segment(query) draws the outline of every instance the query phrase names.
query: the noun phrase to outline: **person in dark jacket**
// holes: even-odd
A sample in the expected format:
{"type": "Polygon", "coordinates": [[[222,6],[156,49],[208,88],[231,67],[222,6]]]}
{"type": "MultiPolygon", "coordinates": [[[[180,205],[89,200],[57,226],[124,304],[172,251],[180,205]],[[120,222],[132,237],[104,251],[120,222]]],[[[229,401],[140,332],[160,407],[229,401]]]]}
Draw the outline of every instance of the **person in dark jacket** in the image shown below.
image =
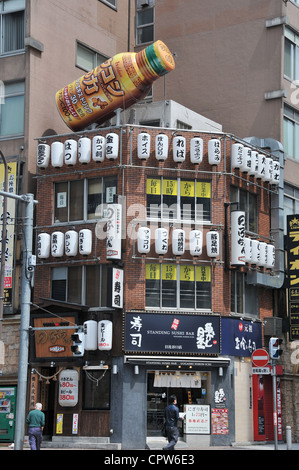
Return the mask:
{"type": "Polygon", "coordinates": [[[178,440],[179,435],[179,431],[177,426],[177,422],[179,418],[179,410],[177,406],[177,399],[175,395],[170,396],[170,403],[165,409],[165,420],[166,428],[168,443],[162,450],[173,450],[178,440]]]}
{"type": "Polygon", "coordinates": [[[40,450],[42,439],[42,433],[45,423],[45,414],[41,411],[42,407],[41,403],[36,403],[34,410],[30,411],[27,417],[26,422],[29,426],[28,433],[31,450],[40,450]]]}

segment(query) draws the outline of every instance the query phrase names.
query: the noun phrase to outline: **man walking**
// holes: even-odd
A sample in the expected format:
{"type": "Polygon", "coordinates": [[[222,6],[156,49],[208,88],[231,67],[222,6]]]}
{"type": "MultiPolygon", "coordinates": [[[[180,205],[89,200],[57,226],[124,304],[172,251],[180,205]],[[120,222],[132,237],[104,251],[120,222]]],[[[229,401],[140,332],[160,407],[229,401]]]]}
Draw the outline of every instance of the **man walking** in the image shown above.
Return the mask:
{"type": "Polygon", "coordinates": [[[41,411],[42,407],[42,403],[36,403],[34,410],[30,411],[27,417],[26,422],[29,426],[28,433],[31,450],[40,450],[42,439],[42,433],[45,423],[45,414],[41,411]]]}
{"type": "Polygon", "coordinates": [[[168,443],[162,450],[173,450],[178,440],[179,434],[177,425],[177,421],[179,418],[179,410],[177,406],[177,399],[175,395],[170,396],[170,404],[165,409],[165,416],[166,428],[168,443]]]}

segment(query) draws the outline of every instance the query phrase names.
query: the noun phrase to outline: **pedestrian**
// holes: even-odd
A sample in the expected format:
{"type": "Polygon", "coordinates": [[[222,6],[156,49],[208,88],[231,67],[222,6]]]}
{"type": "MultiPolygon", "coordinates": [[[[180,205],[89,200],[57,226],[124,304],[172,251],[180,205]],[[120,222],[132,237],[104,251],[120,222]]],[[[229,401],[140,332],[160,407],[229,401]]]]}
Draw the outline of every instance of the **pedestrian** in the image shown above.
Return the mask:
{"type": "Polygon", "coordinates": [[[26,422],[29,426],[28,432],[29,438],[29,443],[32,450],[40,450],[42,439],[42,434],[45,423],[45,414],[41,411],[42,407],[42,403],[36,403],[35,409],[30,411],[27,417],[26,422]]]}
{"type": "Polygon", "coordinates": [[[165,416],[166,432],[168,443],[162,450],[173,450],[178,440],[179,435],[179,431],[177,426],[177,422],[179,418],[179,410],[177,406],[177,399],[175,395],[171,395],[170,398],[170,403],[165,409],[165,416]]]}

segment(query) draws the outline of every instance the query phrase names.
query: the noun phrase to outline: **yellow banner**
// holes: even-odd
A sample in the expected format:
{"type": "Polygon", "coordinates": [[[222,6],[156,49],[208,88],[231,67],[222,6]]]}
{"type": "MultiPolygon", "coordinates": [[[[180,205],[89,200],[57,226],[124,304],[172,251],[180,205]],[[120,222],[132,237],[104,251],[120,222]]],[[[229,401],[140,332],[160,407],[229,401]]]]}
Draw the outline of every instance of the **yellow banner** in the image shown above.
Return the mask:
{"type": "Polygon", "coordinates": [[[196,269],[196,281],[199,282],[211,282],[211,267],[209,266],[197,266],[196,269]]]}
{"type": "Polygon", "coordinates": [[[63,414],[57,414],[56,429],[56,434],[62,434],[63,432],[63,414]]]}
{"type": "Polygon", "coordinates": [[[195,195],[195,182],[193,181],[181,181],[180,185],[181,195],[183,197],[194,197],[195,195]]]}
{"type": "Polygon", "coordinates": [[[150,263],[152,264],[146,264],[146,279],[149,280],[159,280],[160,278],[160,264],[154,263],[150,263]]]}
{"type": "Polygon", "coordinates": [[[163,179],[163,195],[169,195],[176,196],[177,194],[177,180],[163,179]]]}
{"type": "Polygon", "coordinates": [[[181,265],[180,268],[180,281],[192,281],[192,283],[195,279],[195,266],[189,265],[181,265]]]}
{"type": "Polygon", "coordinates": [[[211,198],[211,183],[207,182],[197,182],[196,185],[196,195],[197,197],[206,198],[211,198]]]}
{"type": "Polygon", "coordinates": [[[162,280],[175,281],[177,278],[177,266],[173,264],[163,264],[162,267],[162,280]]]}
{"type": "Polygon", "coordinates": [[[159,179],[154,179],[148,178],[147,181],[147,194],[160,195],[161,195],[161,180],[159,179]]]}

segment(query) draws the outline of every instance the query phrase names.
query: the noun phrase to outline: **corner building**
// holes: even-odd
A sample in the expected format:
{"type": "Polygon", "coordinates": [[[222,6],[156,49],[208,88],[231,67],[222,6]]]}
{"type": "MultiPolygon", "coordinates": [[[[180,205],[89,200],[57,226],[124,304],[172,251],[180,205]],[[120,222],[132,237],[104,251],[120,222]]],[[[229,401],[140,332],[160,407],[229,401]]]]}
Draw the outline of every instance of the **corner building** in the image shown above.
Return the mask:
{"type": "Polygon", "coordinates": [[[165,407],[171,394],[176,393],[181,413],[186,413],[179,435],[193,446],[209,445],[213,446],[271,438],[271,415],[263,407],[272,403],[272,395],[257,386],[266,378],[252,368],[251,353],[264,345],[264,322],[273,315],[273,294],[283,281],[283,229],[279,225],[283,184],[283,154],[275,141],[256,139],[253,145],[230,134],[123,125],[38,139],[36,239],[37,264],[35,278],[30,355],[30,393],[43,402],[47,420],[45,433],[53,439],[96,437],[121,449],[145,449],[147,437],[160,436],[165,407]],[[75,327],[85,325],[85,351],[74,356],[72,333],[81,331],[75,327]]]}

